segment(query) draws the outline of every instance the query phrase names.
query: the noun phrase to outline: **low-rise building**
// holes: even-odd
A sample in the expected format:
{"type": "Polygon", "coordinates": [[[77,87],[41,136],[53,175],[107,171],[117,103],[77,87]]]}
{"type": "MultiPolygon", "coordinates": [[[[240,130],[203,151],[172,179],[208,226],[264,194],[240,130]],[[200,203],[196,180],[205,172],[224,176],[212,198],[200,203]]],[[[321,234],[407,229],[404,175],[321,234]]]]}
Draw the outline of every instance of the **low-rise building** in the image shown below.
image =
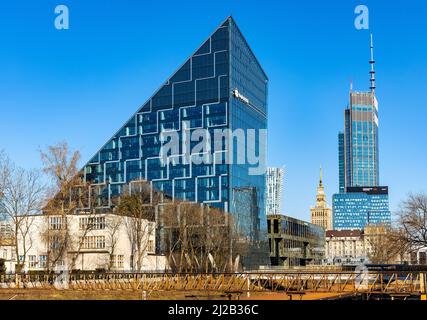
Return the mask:
{"type": "Polygon", "coordinates": [[[334,230],[326,232],[325,255],[326,255],[324,263],[330,265],[347,265],[370,264],[400,264],[409,263],[410,258],[406,250],[400,244],[393,241],[389,236],[389,228],[385,225],[367,225],[364,230],[334,230]]]}
{"type": "Polygon", "coordinates": [[[165,271],[167,265],[165,256],[156,255],[155,240],[155,223],[144,219],[141,223],[136,224],[134,218],[109,214],[75,214],[63,216],[53,215],[38,215],[25,217],[25,232],[19,232],[16,243],[10,238],[9,242],[3,241],[0,245],[0,252],[5,262],[6,272],[14,272],[19,260],[23,264],[22,268],[23,272],[33,271],[56,270],[83,270],[134,271],[165,271]],[[19,258],[15,254],[16,244],[18,246],[19,258]],[[139,232],[134,228],[138,224],[139,232]]]}
{"type": "Polygon", "coordinates": [[[412,265],[427,265],[427,248],[423,248],[412,252],[411,254],[410,252],[410,260],[412,265]]]}
{"type": "Polygon", "coordinates": [[[270,253],[270,258],[272,266],[292,267],[305,266],[311,264],[321,264],[324,257],[324,249],[325,231],[322,227],[297,219],[282,215],[269,215],[267,218],[268,233],[270,253]]]}
{"type": "Polygon", "coordinates": [[[364,232],[360,230],[326,230],[325,253],[325,264],[331,265],[354,264],[359,264],[367,262],[364,237],[364,232]]]}

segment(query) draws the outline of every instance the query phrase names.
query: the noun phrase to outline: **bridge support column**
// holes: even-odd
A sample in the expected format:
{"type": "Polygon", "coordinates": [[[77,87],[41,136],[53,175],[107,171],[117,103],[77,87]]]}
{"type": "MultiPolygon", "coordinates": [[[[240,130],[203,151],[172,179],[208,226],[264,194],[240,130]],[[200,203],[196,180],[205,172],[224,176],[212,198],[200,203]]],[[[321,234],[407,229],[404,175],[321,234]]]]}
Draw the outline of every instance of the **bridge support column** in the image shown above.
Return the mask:
{"type": "Polygon", "coordinates": [[[420,286],[421,300],[426,301],[427,301],[426,288],[426,274],[424,273],[420,273],[420,286]]]}
{"type": "Polygon", "coordinates": [[[248,273],[247,278],[247,297],[250,298],[250,276],[248,273]]]}

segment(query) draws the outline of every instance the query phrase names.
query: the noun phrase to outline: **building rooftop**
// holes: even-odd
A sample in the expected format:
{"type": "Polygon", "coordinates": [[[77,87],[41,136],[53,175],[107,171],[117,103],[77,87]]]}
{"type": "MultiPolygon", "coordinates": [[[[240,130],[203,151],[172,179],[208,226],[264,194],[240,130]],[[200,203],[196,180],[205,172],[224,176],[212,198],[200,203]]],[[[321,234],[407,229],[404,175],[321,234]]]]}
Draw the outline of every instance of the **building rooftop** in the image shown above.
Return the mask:
{"type": "Polygon", "coordinates": [[[330,231],[326,231],[326,237],[359,237],[363,235],[363,231],[359,230],[328,230],[330,231]]]}

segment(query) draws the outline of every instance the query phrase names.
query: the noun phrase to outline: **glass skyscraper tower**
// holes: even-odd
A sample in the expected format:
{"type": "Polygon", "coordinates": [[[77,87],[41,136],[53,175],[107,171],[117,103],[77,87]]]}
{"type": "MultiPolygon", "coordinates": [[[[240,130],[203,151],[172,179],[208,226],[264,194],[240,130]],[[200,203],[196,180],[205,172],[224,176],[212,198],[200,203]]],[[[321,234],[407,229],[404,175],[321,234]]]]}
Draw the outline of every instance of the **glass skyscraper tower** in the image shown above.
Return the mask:
{"type": "Polygon", "coordinates": [[[379,186],[378,151],[378,103],[374,91],[370,92],[350,92],[350,103],[349,108],[345,110],[345,128],[344,133],[339,135],[340,173],[340,186],[345,188],[355,186],[379,186]]]}
{"type": "Polygon", "coordinates": [[[371,35],[371,58],[370,62],[371,66],[371,83],[370,92],[354,92],[351,88],[349,106],[344,113],[344,133],[339,133],[339,143],[340,189],[343,190],[348,187],[375,186],[379,185],[378,137],[378,102],[375,93],[375,77],[373,49],[373,41],[371,35]]]}
{"type": "Polygon", "coordinates": [[[344,110],[344,132],[339,133],[338,137],[339,155],[339,194],[333,195],[334,229],[356,228],[363,229],[367,223],[390,223],[390,213],[388,207],[388,187],[379,187],[379,164],[378,131],[379,122],[378,115],[378,103],[375,92],[376,88],[375,79],[373,40],[371,34],[370,84],[370,92],[353,92],[351,87],[349,106],[344,110]]]}
{"type": "Polygon", "coordinates": [[[84,179],[92,184],[98,199],[98,206],[108,208],[112,206],[114,199],[122,193],[125,185],[135,180],[146,180],[151,183],[153,190],[161,191],[171,199],[176,199],[215,206],[233,214],[245,235],[255,240],[266,241],[265,192],[265,169],[261,168],[262,174],[250,174],[249,168],[265,164],[265,142],[259,134],[260,130],[267,129],[267,112],[268,78],[232,17],[228,17],[177,71],[149,98],[93,157],[84,167],[84,179]],[[238,164],[231,161],[248,152],[249,143],[245,145],[243,151],[240,145],[231,146],[224,143],[220,150],[214,143],[214,139],[208,141],[206,154],[202,163],[192,161],[193,157],[200,156],[200,152],[194,155],[191,151],[197,142],[188,139],[194,131],[202,128],[213,137],[216,129],[235,131],[240,130],[249,141],[248,129],[255,131],[253,152],[261,157],[258,164],[251,163],[238,164]],[[174,132],[179,136],[179,152],[162,154],[162,145],[165,136],[174,132]],[[187,158],[183,151],[189,144],[191,153],[187,158]]]}

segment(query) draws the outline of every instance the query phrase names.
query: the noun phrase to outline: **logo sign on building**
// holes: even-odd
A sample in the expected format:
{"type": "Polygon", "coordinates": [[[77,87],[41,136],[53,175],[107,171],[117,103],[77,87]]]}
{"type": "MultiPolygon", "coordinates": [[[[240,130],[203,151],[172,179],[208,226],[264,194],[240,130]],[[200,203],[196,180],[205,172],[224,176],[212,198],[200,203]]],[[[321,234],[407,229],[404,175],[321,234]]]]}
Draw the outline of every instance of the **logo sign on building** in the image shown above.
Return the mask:
{"type": "Polygon", "coordinates": [[[246,104],[249,104],[249,99],[241,94],[239,92],[237,88],[233,90],[233,93],[234,97],[238,99],[246,104]]]}

